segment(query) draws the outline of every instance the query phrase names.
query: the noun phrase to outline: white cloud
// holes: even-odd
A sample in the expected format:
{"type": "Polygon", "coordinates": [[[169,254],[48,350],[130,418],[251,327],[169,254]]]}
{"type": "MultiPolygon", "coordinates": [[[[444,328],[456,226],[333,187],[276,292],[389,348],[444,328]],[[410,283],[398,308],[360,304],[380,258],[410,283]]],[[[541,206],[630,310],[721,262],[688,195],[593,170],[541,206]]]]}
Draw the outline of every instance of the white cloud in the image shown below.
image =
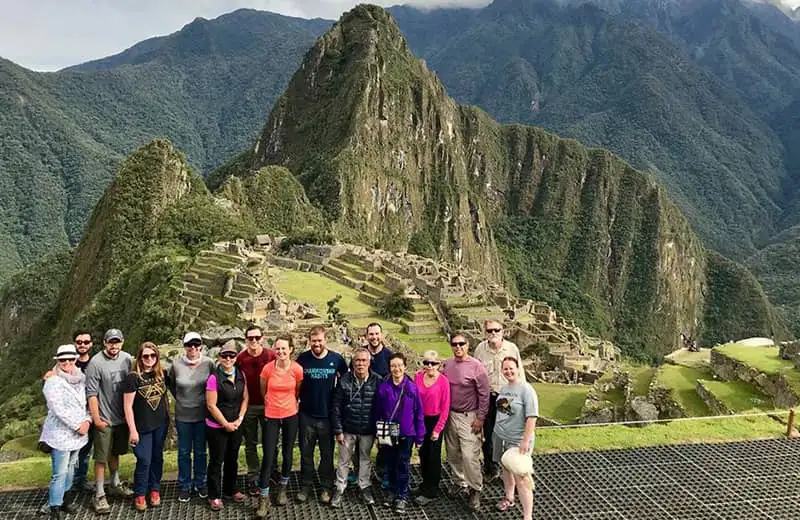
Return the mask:
{"type": "MultiPolygon", "coordinates": [[[[173,33],[197,17],[213,18],[236,9],[246,7],[306,18],[318,17],[336,20],[344,12],[360,2],[353,0],[105,0],[0,0],[0,56],[35,70],[54,70],[117,53],[146,38],[173,33]]],[[[487,5],[491,0],[412,0],[408,3],[420,7],[455,6],[473,7],[487,5]]],[[[397,0],[371,0],[375,3],[387,6],[401,3],[397,0]]]]}

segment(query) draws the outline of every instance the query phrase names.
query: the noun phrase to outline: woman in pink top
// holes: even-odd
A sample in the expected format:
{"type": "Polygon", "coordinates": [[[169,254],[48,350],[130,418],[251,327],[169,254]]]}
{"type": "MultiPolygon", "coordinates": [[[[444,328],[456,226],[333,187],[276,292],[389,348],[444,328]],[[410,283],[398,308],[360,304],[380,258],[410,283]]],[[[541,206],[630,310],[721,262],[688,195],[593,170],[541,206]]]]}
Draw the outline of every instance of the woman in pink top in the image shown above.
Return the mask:
{"type": "Polygon", "coordinates": [[[292,335],[280,335],[275,339],[274,346],[276,359],[263,367],[260,377],[260,387],[264,398],[266,419],[262,437],[263,455],[260,474],[261,492],[256,518],[266,518],[269,505],[269,479],[276,452],[279,432],[281,436],[282,454],[282,473],[276,503],[284,506],[288,501],[286,490],[293,463],[293,451],[298,431],[298,395],[303,376],[303,368],[291,358],[294,348],[292,335]]]}
{"type": "Polygon", "coordinates": [[[423,368],[415,375],[415,383],[418,388],[423,405],[424,417],[426,432],[423,444],[419,451],[420,459],[420,467],[423,480],[415,499],[418,504],[423,505],[428,503],[439,495],[439,485],[441,477],[441,464],[442,434],[448,418],[450,406],[450,387],[449,382],[445,376],[439,372],[440,363],[437,352],[430,350],[423,354],[423,368]]]}

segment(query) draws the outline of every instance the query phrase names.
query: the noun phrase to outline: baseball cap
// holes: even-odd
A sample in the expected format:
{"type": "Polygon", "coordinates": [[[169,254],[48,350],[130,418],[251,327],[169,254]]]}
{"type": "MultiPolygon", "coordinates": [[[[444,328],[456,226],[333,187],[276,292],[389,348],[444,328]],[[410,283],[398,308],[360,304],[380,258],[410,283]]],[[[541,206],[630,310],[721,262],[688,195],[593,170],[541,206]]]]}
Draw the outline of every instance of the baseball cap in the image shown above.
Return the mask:
{"type": "Polygon", "coordinates": [[[231,340],[229,340],[229,341],[222,345],[221,350],[220,348],[219,354],[225,353],[228,352],[238,353],[238,349],[237,349],[235,341],[231,340]]]}
{"type": "Polygon", "coordinates": [[[185,345],[194,342],[198,343],[202,343],[202,339],[200,335],[196,332],[187,332],[183,338],[183,344],[185,345]]]}
{"type": "Polygon", "coordinates": [[[75,346],[71,344],[66,344],[58,347],[57,352],[53,359],[57,360],[70,359],[78,359],[78,354],[75,346]]]}
{"type": "Polygon", "coordinates": [[[120,341],[124,341],[124,337],[122,333],[119,329],[114,328],[107,330],[104,336],[104,341],[108,341],[112,339],[117,339],[120,341]]]}

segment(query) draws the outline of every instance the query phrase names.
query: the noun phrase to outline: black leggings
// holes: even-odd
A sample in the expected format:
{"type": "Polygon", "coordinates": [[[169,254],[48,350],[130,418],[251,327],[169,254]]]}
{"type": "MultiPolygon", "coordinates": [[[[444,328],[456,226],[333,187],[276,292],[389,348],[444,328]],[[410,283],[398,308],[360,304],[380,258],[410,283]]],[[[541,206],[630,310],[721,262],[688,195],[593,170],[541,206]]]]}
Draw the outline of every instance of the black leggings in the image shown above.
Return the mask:
{"type": "Polygon", "coordinates": [[[299,420],[297,414],[281,419],[266,418],[265,425],[263,429],[262,440],[263,456],[261,466],[260,482],[263,489],[269,481],[270,472],[274,465],[279,432],[280,430],[282,458],[281,474],[283,478],[289,478],[293,463],[293,449],[297,439],[299,420]]]}

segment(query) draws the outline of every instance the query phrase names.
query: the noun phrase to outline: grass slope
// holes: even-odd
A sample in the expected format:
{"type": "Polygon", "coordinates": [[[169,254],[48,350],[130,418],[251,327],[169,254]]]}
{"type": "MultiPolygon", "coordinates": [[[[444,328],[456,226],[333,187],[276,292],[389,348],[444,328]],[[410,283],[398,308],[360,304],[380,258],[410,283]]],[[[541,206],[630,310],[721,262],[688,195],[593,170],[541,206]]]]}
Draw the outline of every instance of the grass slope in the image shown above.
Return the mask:
{"type": "Polygon", "coordinates": [[[696,368],[672,365],[664,365],[658,371],[655,376],[658,382],[662,385],[673,390],[674,397],[676,401],[686,412],[688,416],[693,417],[704,416],[711,415],[708,407],[696,392],[696,381],[699,379],[711,379],[712,375],[709,368],[696,368]]]}
{"type": "Polygon", "coordinates": [[[573,422],[578,418],[590,387],[586,385],[569,385],[545,383],[534,383],[533,386],[536,390],[539,402],[541,416],[552,419],[561,423],[568,423],[573,422]]]}

